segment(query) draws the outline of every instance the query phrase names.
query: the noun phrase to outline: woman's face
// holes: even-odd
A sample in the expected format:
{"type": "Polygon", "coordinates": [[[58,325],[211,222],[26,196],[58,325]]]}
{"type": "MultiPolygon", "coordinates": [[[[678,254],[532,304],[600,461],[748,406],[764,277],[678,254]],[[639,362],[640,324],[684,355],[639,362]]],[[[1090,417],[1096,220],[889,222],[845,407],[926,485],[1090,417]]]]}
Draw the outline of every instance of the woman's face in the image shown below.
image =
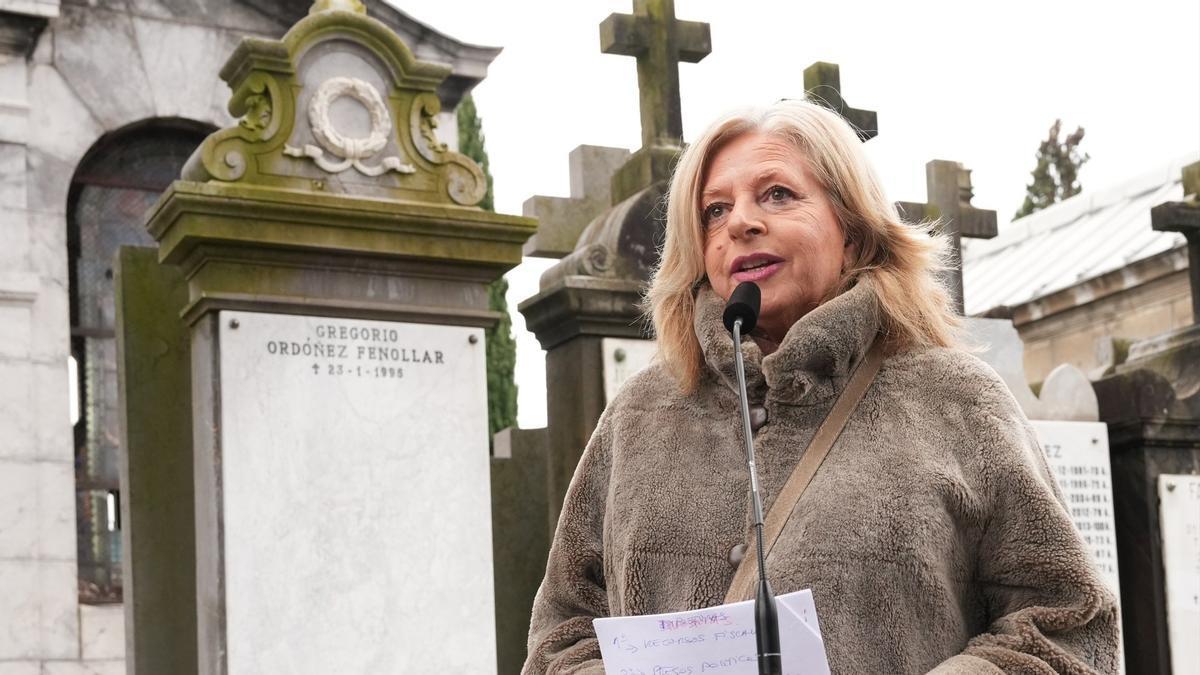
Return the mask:
{"type": "Polygon", "coordinates": [[[721,297],[728,299],[737,284],[753,280],[761,289],[762,301],[758,330],[777,344],[796,321],[819,304],[840,280],[848,247],[828,196],[808,169],[804,154],[785,140],[758,133],[749,133],[729,141],[714,154],[704,177],[699,205],[704,236],[705,269],[711,286],[721,297]]]}

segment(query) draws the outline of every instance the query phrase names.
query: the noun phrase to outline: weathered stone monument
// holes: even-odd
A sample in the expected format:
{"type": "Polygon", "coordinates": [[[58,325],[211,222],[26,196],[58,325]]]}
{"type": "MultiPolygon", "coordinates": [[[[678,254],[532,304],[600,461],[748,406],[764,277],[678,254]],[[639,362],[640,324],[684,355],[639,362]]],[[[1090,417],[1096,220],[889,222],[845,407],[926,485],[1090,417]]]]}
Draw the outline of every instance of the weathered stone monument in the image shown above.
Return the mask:
{"type": "Polygon", "coordinates": [[[572,252],[584,229],[592,219],[612,205],[611,181],[613,173],[629,159],[631,153],[626,149],[600,146],[580,145],[569,154],[570,197],[532,196],[523,203],[523,215],[536,218],[542,223],[553,223],[553,226],[542,227],[526,244],[524,254],[531,257],[561,258],[572,252]]]}
{"type": "MultiPolygon", "coordinates": [[[[612,14],[600,26],[601,52],[637,57],[643,146],[611,174],[610,203],[591,219],[575,241],[564,241],[572,250],[542,276],[539,293],[519,305],[529,327],[547,352],[548,448],[548,528],[554,529],[562,500],[580,455],[605,404],[602,345],[606,338],[648,338],[639,307],[642,290],[654,266],[663,231],[661,208],[673,164],[683,147],[677,63],[699,61],[712,50],[708,24],[676,20],[672,0],[636,0],[634,15],[612,14]]],[[[544,221],[537,240],[547,240],[571,226],[570,221],[544,221]]],[[[600,169],[595,163],[582,171],[600,169]]]]}
{"type": "Polygon", "coordinates": [[[949,267],[943,275],[943,281],[950,290],[959,315],[964,313],[961,244],[964,237],[985,239],[995,237],[998,231],[996,211],[979,209],[971,205],[973,190],[969,171],[956,161],[934,160],[926,164],[927,198],[926,203],[896,202],[901,214],[908,222],[936,221],[940,231],[950,239],[950,254],[949,267]]]}
{"type": "Polygon", "coordinates": [[[145,422],[153,413],[152,396],[171,396],[156,374],[123,356],[130,484],[132,592],[130,662],[135,673],[277,673],[494,672],[496,664],[483,329],[499,318],[487,309],[487,285],[520,261],[521,248],[535,227],[531,219],[487,213],[476,206],[487,186],[477,165],[440,143],[434,133],[447,67],[416,60],[406,44],[353,0],[322,0],[279,41],[246,38],[221,72],[233,92],[230,109],[240,122],[207,138],[148,216],[147,227],[159,244],[158,261],[178,275],[174,283],[134,251],[122,257],[121,288],[137,288],[140,274],[180,288],[178,295],[164,294],[163,305],[182,304],[175,313],[125,303],[124,343],[180,353],[174,321],[186,327],[191,361],[171,368],[171,382],[190,382],[190,407],[169,407],[174,422],[190,411],[191,444],[145,422]],[[195,492],[189,535],[194,549],[194,587],[164,573],[138,576],[184,557],[187,536],[175,536],[162,547],[137,545],[158,526],[189,527],[181,507],[161,516],[144,498],[170,499],[170,489],[147,492],[156,461],[167,484],[195,492]],[[192,659],[183,663],[143,637],[188,647],[186,612],[193,612],[192,659]],[[165,616],[174,632],[154,632],[165,616]],[[151,449],[151,437],[168,444],[151,449]]]}
{"type": "Polygon", "coordinates": [[[864,143],[878,135],[878,119],[875,111],[852,108],[844,99],[841,90],[839,65],[827,62],[816,62],[805,69],[803,75],[806,98],[827,107],[842,116],[855,130],[864,143]]]}
{"type": "MultiPolygon", "coordinates": [[[[1200,542],[1200,321],[1188,327],[1133,344],[1127,362],[1117,367],[1115,374],[1095,382],[1101,420],[1107,422],[1111,441],[1118,559],[1125,578],[1121,588],[1126,659],[1130,672],[1180,675],[1193,671],[1200,658],[1200,542]]],[[[1154,229],[1182,231],[1188,238],[1193,309],[1200,306],[1200,163],[1184,168],[1184,201],[1164,203],[1151,210],[1154,229]]]]}
{"type": "Polygon", "coordinates": [[[540,219],[538,231],[526,246],[526,254],[562,259],[540,280],[540,292],[519,305],[528,325],[546,351],[548,429],[508,430],[496,436],[492,487],[499,500],[494,513],[496,567],[507,581],[496,597],[500,673],[518,673],[525,656],[525,643],[533,597],[542,578],[551,535],[576,464],[613,389],[604,378],[606,356],[617,340],[648,344],[648,329],[641,320],[640,296],[655,261],[662,234],[661,205],[674,162],[683,148],[677,63],[700,61],[711,49],[708,25],[676,20],[672,0],[635,0],[633,15],[612,14],[600,26],[601,52],[636,56],[641,97],[642,147],[637,151],[583,145],[570,154],[571,198],[533,196],[524,203],[524,214],[540,219]]]}

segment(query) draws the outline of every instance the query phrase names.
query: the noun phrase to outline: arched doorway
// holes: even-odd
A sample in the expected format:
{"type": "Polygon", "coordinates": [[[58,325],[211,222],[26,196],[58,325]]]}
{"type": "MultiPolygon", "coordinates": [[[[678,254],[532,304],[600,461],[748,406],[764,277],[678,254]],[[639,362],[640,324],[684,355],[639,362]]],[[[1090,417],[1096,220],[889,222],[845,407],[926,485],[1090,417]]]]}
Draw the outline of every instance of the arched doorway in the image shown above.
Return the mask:
{"type": "Polygon", "coordinates": [[[114,256],[122,245],[155,245],[143,226],[144,215],[170,183],[178,177],[185,161],[213,127],[185,120],[151,120],[131,125],[104,136],[87,152],[72,180],[67,209],[71,338],[71,354],[76,366],[78,420],[74,422],[77,536],[80,602],[106,603],[122,601],[119,473],[120,440],[113,274],[114,256]]]}

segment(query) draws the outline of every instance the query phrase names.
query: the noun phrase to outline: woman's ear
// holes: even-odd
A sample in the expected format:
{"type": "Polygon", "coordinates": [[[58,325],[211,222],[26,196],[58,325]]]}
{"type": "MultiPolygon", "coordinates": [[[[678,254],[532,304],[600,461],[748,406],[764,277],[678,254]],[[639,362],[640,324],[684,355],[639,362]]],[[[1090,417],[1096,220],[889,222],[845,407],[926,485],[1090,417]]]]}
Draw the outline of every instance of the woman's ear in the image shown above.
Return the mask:
{"type": "Polygon", "coordinates": [[[843,261],[841,266],[841,270],[843,274],[857,261],[859,250],[859,244],[847,235],[844,241],[843,256],[843,261]]]}

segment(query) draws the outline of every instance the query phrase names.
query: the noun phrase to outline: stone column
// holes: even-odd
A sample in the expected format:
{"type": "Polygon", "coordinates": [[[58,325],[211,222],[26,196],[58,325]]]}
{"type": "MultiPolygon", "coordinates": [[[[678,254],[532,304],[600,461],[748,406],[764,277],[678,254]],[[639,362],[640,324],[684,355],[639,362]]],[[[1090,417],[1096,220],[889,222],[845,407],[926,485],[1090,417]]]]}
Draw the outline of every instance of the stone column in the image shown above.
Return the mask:
{"type": "Polygon", "coordinates": [[[902,217],[911,222],[932,221],[937,223],[939,231],[949,238],[950,256],[950,266],[943,278],[960,315],[964,314],[961,245],[963,237],[988,239],[996,236],[998,232],[995,210],[980,209],[971,205],[973,190],[969,171],[957,162],[945,160],[933,160],[926,164],[927,184],[927,203],[896,202],[902,217]]]}
{"type": "Polygon", "coordinates": [[[41,211],[38,187],[29,180],[29,167],[35,135],[30,120],[29,85],[36,47],[45,44],[44,29],[59,12],[58,0],[0,0],[0,384],[0,672],[39,673],[47,661],[78,661],[81,656],[80,612],[89,614],[98,607],[79,605],[74,498],[74,458],[68,402],[67,270],[53,244],[63,242],[62,220],[41,211]]]}
{"type": "MultiPolygon", "coordinates": [[[[1128,360],[1114,374],[1095,382],[1102,420],[1108,423],[1111,442],[1119,565],[1123,573],[1122,596],[1126,662],[1130,673],[1183,675],[1181,668],[1200,659],[1194,634],[1184,624],[1200,610],[1200,598],[1179,585],[1195,581],[1195,562],[1180,570],[1166,556],[1166,547],[1196,545],[1194,531],[1200,531],[1200,515],[1190,507],[1180,514],[1164,510],[1164,504],[1172,502],[1169,492],[1184,477],[1200,477],[1200,318],[1191,326],[1133,344],[1128,360]],[[1190,519],[1194,530],[1192,535],[1164,530],[1163,522],[1177,518],[1190,519]]],[[[1184,168],[1185,200],[1158,205],[1151,211],[1154,229],[1185,231],[1193,251],[1198,250],[1195,235],[1200,225],[1200,164],[1184,168]]],[[[1192,301],[1200,296],[1200,276],[1192,272],[1192,301]]],[[[1195,267],[1199,257],[1193,253],[1190,263],[1195,267]]]]}
{"type": "MultiPolygon", "coordinates": [[[[532,219],[488,213],[475,206],[487,190],[480,168],[439,141],[433,129],[441,106],[435,92],[450,70],[417,60],[395,34],[354,5],[321,2],[279,41],[246,39],[221,71],[233,91],[230,110],[242,119],[206,139],[148,216],[147,227],[159,244],[159,262],[177,268],[188,285],[179,317],[190,327],[197,673],[492,672],[496,668],[483,329],[499,318],[487,308],[487,285],[520,261],[521,247],[534,230],[532,219]]],[[[134,548],[133,568],[153,561],[134,548]]],[[[127,392],[135,372],[126,365],[127,392]]]]}

